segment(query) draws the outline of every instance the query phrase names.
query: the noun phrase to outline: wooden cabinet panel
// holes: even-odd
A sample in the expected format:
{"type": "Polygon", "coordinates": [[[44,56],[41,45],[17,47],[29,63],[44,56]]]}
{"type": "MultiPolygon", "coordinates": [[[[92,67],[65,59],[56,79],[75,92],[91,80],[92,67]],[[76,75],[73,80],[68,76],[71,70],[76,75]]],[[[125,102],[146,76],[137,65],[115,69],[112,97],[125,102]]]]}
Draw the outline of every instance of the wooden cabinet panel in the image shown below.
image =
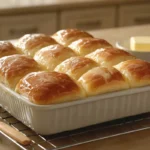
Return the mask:
{"type": "Polygon", "coordinates": [[[124,26],[137,25],[146,24],[150,24],[150,3],[146,4],[136,5],[129,5],[121,6],[119,9],[119,26],[124,26]]]}
{"type": "Polygon", "coordinates": [[[50,34],[54,33],[57,29],[57,21],[56,17],[57,17],[55,13],[45,13],[41,14],[30,14],[26,15],[10,16],[0,17],[0,38],[1,40],[6,39],[11,39],[18,38],[23,35],[29,33],[41,33],[50,34]]]}
{"type": "Polygon", "coordinates": [[[114,27],[115,25],[116,15],[116,11],[115,7],[102,7],[98,8],[84,9],[80,10],[64,11],[61,13],[60,20],[61,24],[60,25],[61,28],[77,28],[85,30],[89,30],[105,28],[114,27]]]}

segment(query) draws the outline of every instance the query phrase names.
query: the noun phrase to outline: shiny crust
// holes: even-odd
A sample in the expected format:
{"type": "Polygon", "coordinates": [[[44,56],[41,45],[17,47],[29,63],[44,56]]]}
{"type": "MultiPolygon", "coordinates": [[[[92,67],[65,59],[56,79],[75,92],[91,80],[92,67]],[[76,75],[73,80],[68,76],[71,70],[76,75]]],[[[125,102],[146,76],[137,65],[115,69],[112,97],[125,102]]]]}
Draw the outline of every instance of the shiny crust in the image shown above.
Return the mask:
{"type": "Polygon", "coordinates": [[[70,49],[59,44],[55,44],[57,45],[53,45],[45,47],[40,50],[35,54],[34,59],[42,66],[46,69],[50,71],[53,71],[55,67],[63,61],[73,56],[76,56],[76,54],[70,49]]]}
{"type": "Polygon", "coordinates": [[[81,30],[75,29],[63,29],[65,30],[60,30],[53,35],[52,34],[52,38],[53,38],[59,43],[65,46],[67,46],[72,43],[72,42],[81,38],[93,38],[93,36],[88,33],[81,30]]]}
{"type": "Polygon", "coordinates": [[[126,60],[135,59],[135,56],[133,56],[129,53],[121,49],[113,48],[106,48],[104,49],[97,49],[96,51],[89,54],[84,57],[86,57],[91,59],[98,63],[100,65],[104,67],[110,67],[119,63],[126,60]]]}
{"type": "Polygon", "coordinates": [[[105,93],[109,92],[116,91],[129,88],[129,86],[128,84],[123,77],[121,73],[114,68],[107,68],[101,67],[97,67],[90,70],[81,76],[78,81],[83,87],[86,91],[88,95],[93,95],[105,93]]]}
{"type": "Polygon", "coordinates": [[[33,57],[36,52],[40,49],[49,45],[56,44],[58,43],[54,40],[54,39],[47,35],[43,34],[27,34],[21,37],[16,45],[18,49],[19,49],[24,53],[33,57]]]}
{"type": "Polygon", "coordinates": [[[65,73],[67,74],[72,78],[76,80],[83,74],[90,69],[93,69],[91,68],[95,67],[99,65],[90,59],[83,57],[77,56],[79,57],[72,57],[66,60],[60,64],[55,68],[55,71],[65,73]]]}
{"type": "Polygon", "coordinates": [[[51,104],[62,103],[66,101],[70,101],[78,99],[84,97],[85,95],[84,91],[82,91],[76,83],[67,75],[62,73],[52,72],[32,72],[20,80],[16,87],[16,92],[17,92],[29,98],[31,102],[38,104],[44,105],[51,104]]]}
{"type": "Polygon", "coordinates": [[[104,39],[88,38],[83,38],[85,39],[80,39],[76,41],[75,41],[68,46],[73,50],[79,55],[84,56],[96,50],[97,49],[101,48],[112,47],[112,45],[105,40],[104,39]]]}
{"type": "Polygon", "coordinates": [[[7,41],[0,41],[0,58],[6,56],[10,55],[17,54],[19,53],[15,47],[14,48],[13,44],[7,41]]]}
{"type": "Polygon", "coordinates": [[[121,72],[126,79],[129,83],[131,87],[138,87],[143,86],[150,85],[150,63],[139,59],[136,59],[132,60],[128,60],[120,63],[115,66],[114,67],[121,72]]]}
{"type": "Polygon", "coordinates": [[[17,54],[15,55],[7,56],[0,58],[0,81],[9,87],[13,89],[14,89],[18,81],[25,75],[30,72],[37,71],[40,69],[37,63],[33,59],[28,57],[24,55],[21,55],[17,54]]]}

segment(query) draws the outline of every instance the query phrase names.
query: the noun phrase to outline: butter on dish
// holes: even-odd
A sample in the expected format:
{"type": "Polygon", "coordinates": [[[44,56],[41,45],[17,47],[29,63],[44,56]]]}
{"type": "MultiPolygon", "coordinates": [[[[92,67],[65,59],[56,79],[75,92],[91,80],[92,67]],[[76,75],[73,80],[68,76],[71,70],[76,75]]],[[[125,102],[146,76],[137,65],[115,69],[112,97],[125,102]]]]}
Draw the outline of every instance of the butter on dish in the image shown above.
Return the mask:
{"type": "Polygon", "coordinates": [[[141,52],[145,51],[149,51],[150,53],[150,36],[133,36],[135,37],[131,37],[130,40],[130,49],[134,51],[141,51],[141,52]]]}

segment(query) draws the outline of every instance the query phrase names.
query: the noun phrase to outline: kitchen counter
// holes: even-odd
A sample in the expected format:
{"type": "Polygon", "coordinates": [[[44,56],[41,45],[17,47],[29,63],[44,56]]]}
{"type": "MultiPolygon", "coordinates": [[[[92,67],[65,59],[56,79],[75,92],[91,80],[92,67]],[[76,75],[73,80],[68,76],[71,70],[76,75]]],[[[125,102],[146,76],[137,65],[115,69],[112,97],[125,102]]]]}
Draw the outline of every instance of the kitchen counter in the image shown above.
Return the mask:
{"type": "Polygon", "coordinates": [[[106,5],[112,5],[129,4],[137,4],[149,2],[149,0],[111,0],[113,1],[107,0],[78,0],[74,1],[68,0],[27,0],[23,1],[17,0],[3,0],[0,5],[0,14],[5,14],[16,13],[23,12],[21,13],[26,13],[40,11],[53,11],[65,9],[74,9],[79,8],[96,7],[106,5]]]}
{"type": "MultiPolygon", "coordinates": [[[[77,150],[75,149],[82,150],[101,150],[99,149],[106,150],[136,150],[149,150],[150,144],[150,129],[147,129],[140,131],[117,136],[116,137],[112,137],[107,139],[99,140],[92,142],[91,142],[77,146],[76,146],[69,148],[63,149],[66,150],[77,150]]],[[[150,24],[148,25],[137,26],[131,27],[115,28],[102,30],[88,31],[96,37],[101,38],[103,38],[109,41],[109,42],[115,46],[116,41],[121,40],[127,39],[131,36],[136,35],[149,35],[150,37],[150,24]]],[[[0,149],[4,150],[6,150],[8,149],[7,145],[4,145],[0,144],[0,149]],[[3,145],[3,149],[2,148],[3,145]]],[[[0,133],[0,139],[6,139],[1,137],[3,136],[0,133]]],[[[17,150],[14,148],[10,149],[13,150],[17,150]]],[[[8,142],[3,142],[4,144],[8,142]]]]}
{"type": "Polygon", "coordinates": [[[141,35],[146,36],[150,36],[150,24],[146,25],[136,26],[128,27],[112,28],[108,29],[98,30],[89,31],[90,33],[96,37],[105,39],[109,41],[109,42],[115,46],[116,41],[120,41],[129,39],[132,36],[136,36],[141,35]]]}

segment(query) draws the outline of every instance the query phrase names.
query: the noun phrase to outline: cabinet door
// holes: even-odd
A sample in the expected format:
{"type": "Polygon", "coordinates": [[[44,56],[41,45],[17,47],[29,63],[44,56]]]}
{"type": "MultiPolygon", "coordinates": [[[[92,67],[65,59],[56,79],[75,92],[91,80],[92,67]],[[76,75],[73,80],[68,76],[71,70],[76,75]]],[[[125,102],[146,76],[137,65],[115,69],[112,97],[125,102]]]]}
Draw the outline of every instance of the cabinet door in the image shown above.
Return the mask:
{"type": "Polygon", "coordinates": [[[146,24],[150,24],[150,3],[146,4],[132,5],[121,6],[119,9],[119,26],[137,25],[146,24]]]}
{"type": "Polygon", "coordinates": [[[98,8],[92,8],[79,10],[65,11],[61,13],[60,20],[60,28],[76,28],[85,30],[89,30],[105,28],[114,27],[115,25],[116,15],[116,11],[115,7],[107,7],[101,8],[102,7],[98,8]]]}
{"type": "Polygon", "coordinates": [[[13,39],[18,38],[23,35],[29,33],[40,33],[51,34],[55,32],[56,32],[57,28],[56,29],[57,25],[56,18],[57,17],[55,13],[49,14],[46,13],[42,14],[30,14],[26,15],[10,16],[1,16],[0,19],[0,38],[1,40],[8,39],[13,39]]]}

